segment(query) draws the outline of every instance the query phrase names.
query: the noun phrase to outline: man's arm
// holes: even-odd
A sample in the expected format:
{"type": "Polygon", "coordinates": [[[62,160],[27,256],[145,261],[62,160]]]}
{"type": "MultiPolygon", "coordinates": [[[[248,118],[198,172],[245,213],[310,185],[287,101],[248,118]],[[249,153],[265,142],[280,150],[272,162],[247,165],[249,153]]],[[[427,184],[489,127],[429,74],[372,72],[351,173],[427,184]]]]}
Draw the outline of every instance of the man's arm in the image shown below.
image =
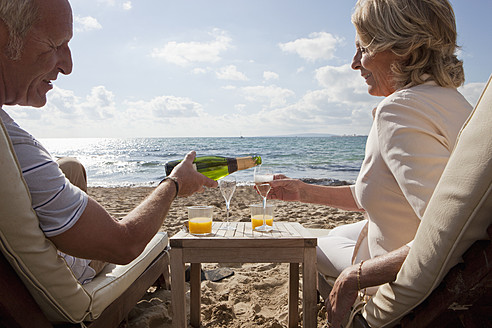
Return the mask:
{"type": "MultiPolygon", "coordinates": [[[[117,220],[111,217],[107,211],[93,199],[89,198],[88,203],[83,213],[74,226],[65,232],[50,238],[59,250],[71,255],[79,257],[104,261],[117,264],[125,264],[130,262],[140,254],[151,239],[159,230],[176,194],[176,186],[174,182],[168,179],[159,185],[144,201],[121,220],[117,220]]],[[[193,170],[192,163],[196,153],[190,151],[181,164],[174,169],[170,176],[177,178],[179,189],[179,196],[189,196],[196,192],[203,191],[204,187],[216,187],[218,183],[193,170]]]]}

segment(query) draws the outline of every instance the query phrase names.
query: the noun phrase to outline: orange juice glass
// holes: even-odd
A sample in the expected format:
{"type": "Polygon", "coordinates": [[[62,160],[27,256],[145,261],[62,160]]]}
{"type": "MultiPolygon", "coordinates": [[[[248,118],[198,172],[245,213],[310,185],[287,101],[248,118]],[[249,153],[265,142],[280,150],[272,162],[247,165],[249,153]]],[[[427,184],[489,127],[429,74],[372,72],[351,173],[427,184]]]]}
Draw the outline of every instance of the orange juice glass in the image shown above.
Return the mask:
{"type": "MultiPolygon", "coordinates": [[[[253,231],[256,227],[263,225],[263,217],[262,213],[251,217],[252,227],[253,231]]],[[[270,226],[273,226],[273,217],[268,215],[265,215],[266,224],[270,226]]]]}
{"type": "MultiPolygon", "coordinates": [[[[259,226],[263,225],[263,205],[261,204],[252,204],[254,205],[250,205],[252,227],[253,231],[257,226],[259,226]]],[[[274,212],[274,205],[270,204],[267,204],[265,211],[265,220],[267,225],[272,226],[273,226],[274,212]]]]}
{"type": "Polygon", "coordinates": [[[213,206],[192,206],[188,207],[189,227],[189,232],[194,235],[206,235],[212,233],[212,228],[213,206]]]}

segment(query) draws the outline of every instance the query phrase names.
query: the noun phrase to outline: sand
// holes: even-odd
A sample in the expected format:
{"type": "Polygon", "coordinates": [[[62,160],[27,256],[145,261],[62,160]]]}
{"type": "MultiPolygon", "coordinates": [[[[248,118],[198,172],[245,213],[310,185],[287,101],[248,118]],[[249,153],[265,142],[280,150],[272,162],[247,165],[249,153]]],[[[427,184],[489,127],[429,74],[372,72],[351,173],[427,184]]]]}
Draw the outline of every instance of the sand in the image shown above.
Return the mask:
{"type": "MultiPolygon", "coordinates": [[[[201,309],[202,327],[263,327],[274,328],[287,327],[288,264],[268,263],[220,264],[203,264],[204,271],[226,266],[234,271],[233,275],[218,282],[202,281],[202,305],[201,309]]],[[[276,205],[275,220],[298,222],[308,228],[330,229],[341,224],[357,222],[362,219],[362,213],[345,211],[323,206],[294,202],[270,201],[276,205]]],[[[149,291],[130,313],[127,322],[122,326],[143,328],[172,327],[171,291],[161,289],[149,291]]],[[[225,203],[218,189],[208,189],[203,193],[189,197],[176,199],[161,229],[171,236],[180,230],[187,218],[186,205],[214,205],[214,220],[225,220],[225,203]]],[[[126,187],[124,188],[89,188],[89,194],[103,205],[114,217],[122,217],[142,201],[154,189],[146,187],[126,187]]],[[[232,199],[230,213],[231,221],[250,221],[248,205],[261,202],[260,196],[249,186],[238,187],[232,199]]],[[[326,317],[323,305],[318,304],[318,327],[323,327],[326,317]]],[[[302,323],[302,309],[300,305],[300,320],[302,323]]],[[[300,296],[302,303],[302,292],[300,296]]]]}

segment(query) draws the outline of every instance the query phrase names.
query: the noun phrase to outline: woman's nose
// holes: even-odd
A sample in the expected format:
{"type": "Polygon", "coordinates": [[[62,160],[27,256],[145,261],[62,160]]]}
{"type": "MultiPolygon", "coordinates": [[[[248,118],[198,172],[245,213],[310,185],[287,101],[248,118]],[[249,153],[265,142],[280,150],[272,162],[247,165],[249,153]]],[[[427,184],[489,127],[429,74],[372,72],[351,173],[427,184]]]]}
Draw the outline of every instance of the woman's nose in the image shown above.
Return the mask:
{"type": "Polygon", "coordinates": [[[351,67],[354,71],[355,70],[361,69],[361,62],[360,62],[362,54],[360,50],[358,49],[355,54],[352,60],[351,67]]]}

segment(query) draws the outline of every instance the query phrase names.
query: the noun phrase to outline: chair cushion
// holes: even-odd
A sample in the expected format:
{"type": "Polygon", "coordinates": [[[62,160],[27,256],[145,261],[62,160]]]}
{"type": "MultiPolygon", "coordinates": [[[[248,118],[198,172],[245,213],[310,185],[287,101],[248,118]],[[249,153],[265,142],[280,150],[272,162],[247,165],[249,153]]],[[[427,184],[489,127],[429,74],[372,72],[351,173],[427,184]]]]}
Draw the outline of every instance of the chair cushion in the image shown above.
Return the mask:
{"type": "Polygon", "coordinates": [[[320,238],[328,236],[330,232],[332,229],[311,228],[310,228],[305,228],[313,237],[320,238]]]}
{"type": "Polygon", "coordinates": [[[11,144],[2,122],[0,128],[0,231],[1,249],[5,256],[11,264],[50,321],[55,322],[77,322],[83,320],[92,300],[89,295],[77,281],[63,259],[58,256],[55,247],[45,236],[39,227],[38,219],[31,207],[30,195],[23,179],[11,144]]]}
{"type": "Polygon", "coordinates": [[[137,258],[127,265],[120,265],[108,264],[101,273],[96,276],[92,281],[82,286],[89,294],[92,298],[92,303],[90,315],[87,319],[90,321],[98,318],[100,314],[136,280],[152,262],[168,245],[168,236],[166,232],[160,232],[147,244],[146,248],[137,258]]]}
{"type": "Polygon", "coordinates": [[[21,174],[17,160],[3,123],[0,121],[0,249],[24,283],[49,320],[54,323],[79,323],[83,321],[90,321],[98,317],[104,309],[126,290],[154,259],[160,253],[166,248],[168,241],[167,233],[158,233],[147,246],[142,254],[129,264],[124,266],[114,265],[109,265],[90,283],[83,286],[77,281],[63,259],[57,255],[56,247],[45,236],[39,226],[37,217],[31,206],[30,195],[21,174]]]}
{"type": "Polygon", "coordinates": [[[477,105],[462,129],[448,163],[430,200],[419,227],[411,249],[398,274],[395,282],[383,285],[361,312],[371,327],[384,327],[394,325],[406,314],[428,297],[432,290],[437,287],[451,267],[460,262],[462,254],[478,239],[487,239],[486,230],[492,221],[492,96],[491,76],[477,105]]]}

